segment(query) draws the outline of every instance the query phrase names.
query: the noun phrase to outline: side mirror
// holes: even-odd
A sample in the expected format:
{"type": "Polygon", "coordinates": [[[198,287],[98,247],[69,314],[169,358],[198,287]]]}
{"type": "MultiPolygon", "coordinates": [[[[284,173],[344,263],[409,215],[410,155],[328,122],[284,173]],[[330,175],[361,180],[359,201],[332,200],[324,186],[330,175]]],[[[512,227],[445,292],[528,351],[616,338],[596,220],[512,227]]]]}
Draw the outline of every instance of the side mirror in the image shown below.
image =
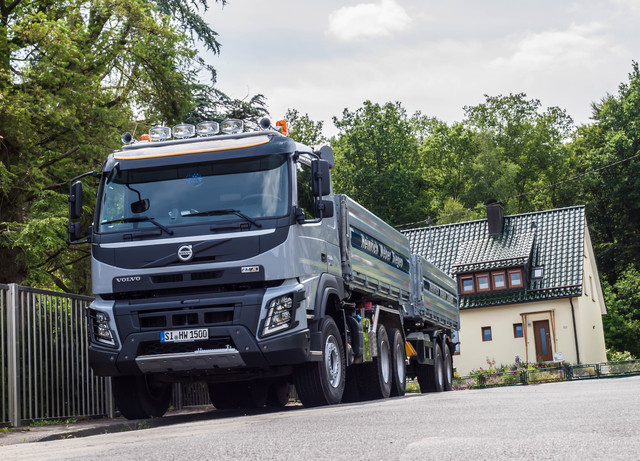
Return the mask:
{"type": "Polygon", "coordinates": [[[334,205],[333,201],[329,200],[320,200],[316,202],[316,218],[329,218],[334,216],[334,205]]]}
{"type": "Polygon", "coordinates": [[[68,228],[69,240],[71,242],[79,240],[83,237],[82,232],[81,223],[79,222],[74,222],[76,223],[69,224],[68,228]]]}
{"type": "Polygon", "coordinates": [[[315,160],[311,162],[312,178],[312,189],[313,195],[317,197],[329,195],[331,191],[330,164],[325,160],[315,160]]]}
{"type": "Polygon", "coordinates": [[[81,218],[82,213],[83,191],[82,182],[76,181],[70,186],[69,201],[69,220],[81,218]]]}

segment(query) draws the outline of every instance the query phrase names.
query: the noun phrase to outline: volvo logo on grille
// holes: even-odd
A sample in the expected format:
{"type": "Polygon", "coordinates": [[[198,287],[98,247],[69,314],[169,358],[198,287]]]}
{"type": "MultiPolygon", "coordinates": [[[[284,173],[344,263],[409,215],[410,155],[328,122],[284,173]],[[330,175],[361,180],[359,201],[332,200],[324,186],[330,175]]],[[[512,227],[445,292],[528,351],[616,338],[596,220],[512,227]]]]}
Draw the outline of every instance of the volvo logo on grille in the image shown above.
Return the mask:
{"type": "Polygon", "coordinates": [[[182,245],[178,250],[177,254],[180,261],[185,262],[189,262],[193,257],[193,250],[191,245],[182,245]]]}

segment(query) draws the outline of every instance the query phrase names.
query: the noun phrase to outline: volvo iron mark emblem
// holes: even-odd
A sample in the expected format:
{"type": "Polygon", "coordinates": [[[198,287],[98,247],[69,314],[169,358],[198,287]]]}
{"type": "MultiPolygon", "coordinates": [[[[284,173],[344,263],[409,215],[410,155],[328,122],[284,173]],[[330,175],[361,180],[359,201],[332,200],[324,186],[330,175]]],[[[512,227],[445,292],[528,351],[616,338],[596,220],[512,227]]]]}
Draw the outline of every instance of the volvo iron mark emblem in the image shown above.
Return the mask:
{"type": "Polygon", "coordinates": [[[178,258],[179,258],[181,262],[189,262],[193,257],[193,252],[192,245],[184,245],[180,246],[177,252],[178,258]]]}

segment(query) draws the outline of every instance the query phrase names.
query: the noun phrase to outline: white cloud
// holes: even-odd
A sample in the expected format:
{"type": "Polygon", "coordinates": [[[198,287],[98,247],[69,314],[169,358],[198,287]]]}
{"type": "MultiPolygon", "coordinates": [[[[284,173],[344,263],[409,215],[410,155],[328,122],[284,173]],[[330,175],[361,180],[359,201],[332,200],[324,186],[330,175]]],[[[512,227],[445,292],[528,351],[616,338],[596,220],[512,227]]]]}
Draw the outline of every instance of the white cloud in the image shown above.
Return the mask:
{"type": "Polygon", "coordinates": [[[496,59],[494,63],[499,66],[505,66],[520,70],[524,72],[531,71],[539,72],[549,68],[564,67],[575,65],[595,64],[593,56],[599,56],[606,52],[607,43],[599,33],[604,27],[600,24],[595,22],[587,25],[572,25],[565,30],[553,30],[536,33],[530,33],[514,41],[512,55],[506,58],[502,57],[496,59]]]}
{"type": "Polygon", "coordinates": [[[403,31],[410,23],[411,19],[405,10],[393,0],[382,0],[378,3],[361,3],[354,6],[340,8],[330,13],[328,34],[342,41],[348,41],[383,36],[390,36],[395,32],[403,31]]]}

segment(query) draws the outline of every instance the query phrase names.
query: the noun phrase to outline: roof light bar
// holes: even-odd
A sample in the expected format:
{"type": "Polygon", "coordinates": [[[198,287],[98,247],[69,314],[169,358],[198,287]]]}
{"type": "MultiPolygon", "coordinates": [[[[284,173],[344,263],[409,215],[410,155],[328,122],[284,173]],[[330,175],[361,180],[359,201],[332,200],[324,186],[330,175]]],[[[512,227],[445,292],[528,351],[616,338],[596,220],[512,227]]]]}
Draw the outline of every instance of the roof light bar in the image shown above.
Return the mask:
{"type": "Polygon", "coordinates": [[[171,137],[171,130],[169,127],[159,126],[158,127],[154,127],[149,130],[149,136],[152,141],[163,141],[171,137]]]}
{"type": "Polygon", "coordinates": [[[243,121],[236,119],[229,119],[222,122],[221,127],[221,131],[226,134],[235,134],[243,132],[243,121]]]}
{"type": "Polygon", "coordinates": [[[173,127],[173,137],[180,139],[194,137],[196,133],[195,126],[190,124],[180,124],[173,127]]]}
{"type": "Polygon", "coordinates": [[[198,136],[211,136],[219,133],[220,130],[218,122],[205,121],[200,123],[196,125],[196,131],[198,136]]]}

